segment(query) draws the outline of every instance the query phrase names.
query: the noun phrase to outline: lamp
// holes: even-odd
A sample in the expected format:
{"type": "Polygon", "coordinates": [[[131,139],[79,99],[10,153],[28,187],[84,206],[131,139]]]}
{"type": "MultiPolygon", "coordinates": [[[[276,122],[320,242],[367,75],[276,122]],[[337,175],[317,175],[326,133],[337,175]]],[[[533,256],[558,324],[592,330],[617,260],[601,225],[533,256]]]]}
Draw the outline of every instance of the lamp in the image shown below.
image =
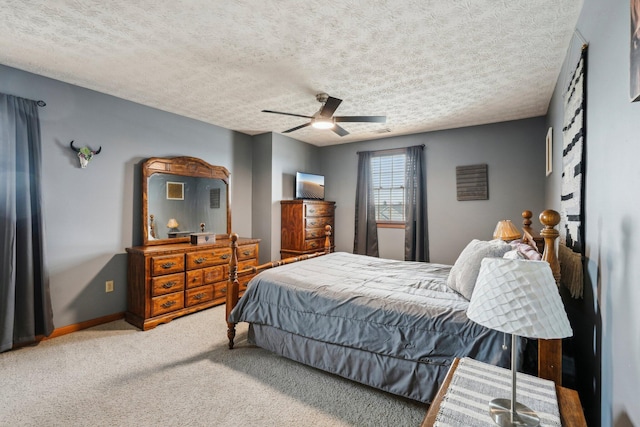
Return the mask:
{"type": "Polygon", "coordinates": [[[514,260],[501,258],[484,258],[481,263],[481,267],[467,312],[468,318],[481,325],[512,335],[511,363],[512,377],[511,399],[493,399],[489,405],[490,414],[495,423],[501,426],[528,425],[535,426],[539,424],[539,418],[535,412],[516,400],[517,342],[516,335],[532,338],[557,339],[572,336],[572,331],[565,311],[549,264],[545,261],[514,260]]]}
{"type": "Polygon", "coordinates": [[[521,237],[521,233],[510,220],[500,220],[497,224],[493,235],[494,239],[500,239],[505,241],[509,241],[517,239],[521,237]]]}
{"type": "Polygon", "coordinates": [[[167,224],[167,226],[171,232],[176,232],[179,225],[176,219],[174,218],[170,218],[167,224]]]}
{"type": "Polygon", "coordinates": [[[334,123],[332,119],[333,118],[327,118],[320,116],[318,116],[312,119],[312,127],[319,129],[330,129],[334,127],[334,123]]]}

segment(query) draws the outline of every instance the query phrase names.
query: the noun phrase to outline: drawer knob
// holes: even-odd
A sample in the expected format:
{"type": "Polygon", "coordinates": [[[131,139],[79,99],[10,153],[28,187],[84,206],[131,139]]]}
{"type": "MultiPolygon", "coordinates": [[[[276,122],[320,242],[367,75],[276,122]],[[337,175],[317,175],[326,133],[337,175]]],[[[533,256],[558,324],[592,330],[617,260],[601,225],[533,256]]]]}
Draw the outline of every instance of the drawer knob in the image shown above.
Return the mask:
{"type": "Polygon", "coordinates": [[[220,256],[221,259],[225,260],[229,258],[229,254],[224,254],[220,256]]]}
{"type": "Polygon", "coordinates": [[[313,242],[309,245],[314,248],[317,246],[317,242],[313,242]]]}
{"type": "Polygon", "coordinates": [[[168,308],[176,304],[176,302],[172,300],[173,301],[167,301],[166,303],[162,304],[163,309],[164,308],[168,308]]]}
{"type": "Polygon", "coordinates": [[[175,281],[169,281],[171,282],[167,282],[162,285],[165,289],[169,289],[174,286],[177,282],[175,281]]]}
{"type": "Polygon", "coordinates": [[[220,292],[222,293],[226,293],[227,289],[226,287],[222,287],[224,288],[220,288],[220,292]]]}
{"type": "Polygon", "coordinates": [[[200,258],[195,259],[195,263],[200,264],[204,263],[207,259],[207,258],[200,257],[200,258]]]}
{"type": "Polygon", "coordinates": [[[309,208],[308,211],[310,213],[315,213],[316,211],[315,209],[311,208],[309,208]]]}
{"type": "Polygon", "coordinates": [[[199,300],[205,297],[207,295],[203,293],[199,293],[194,296],[194,299],[199,300]]]}
{"type": "Polygon", "coordinates": [[[162,268],[167,269],[168,269],[176,265],[176,263],[174,262],[168,262],[164,264],[162,264],[162,268]]]}
{"type": "Polygon", "coordinates": [[[246,251],[243,251],[243,255],[247,256],[251,254],[252,253],[248,250],[244,250],[246,251]]]}

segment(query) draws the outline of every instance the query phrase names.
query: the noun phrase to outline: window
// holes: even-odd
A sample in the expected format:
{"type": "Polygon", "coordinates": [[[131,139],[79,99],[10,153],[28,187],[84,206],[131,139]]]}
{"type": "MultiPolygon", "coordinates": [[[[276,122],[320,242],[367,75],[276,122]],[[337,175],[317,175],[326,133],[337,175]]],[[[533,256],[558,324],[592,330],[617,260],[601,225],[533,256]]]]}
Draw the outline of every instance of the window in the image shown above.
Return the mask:
{"type": "Polygon", "coordinates": [[[395,154],[375,156],[371,158],[371,166],[374,197],[376,214],[376,221],[379,223],[400,223],[404,224],[405,220],[404,205],[405,207],[405,194],[404,187],[406,155],[402,154],[395,154]]]}

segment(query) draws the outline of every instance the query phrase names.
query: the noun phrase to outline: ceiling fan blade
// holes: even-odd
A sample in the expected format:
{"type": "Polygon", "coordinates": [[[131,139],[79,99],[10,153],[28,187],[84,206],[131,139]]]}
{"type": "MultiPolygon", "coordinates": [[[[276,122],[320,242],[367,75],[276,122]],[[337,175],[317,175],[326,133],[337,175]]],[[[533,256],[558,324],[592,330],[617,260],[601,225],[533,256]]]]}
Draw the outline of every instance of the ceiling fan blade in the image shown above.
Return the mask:
{"type": "Polygon", "coordinates": [[[334,116],[335,122],[365,122],[386,123],[386,116],[334,116]]]}
{"type": "Polygon", "coordinates": [[[300,129],[308,126],[311,125],[311,122],[309,122],[287,130],[286,130],[281,133],[289,133],[300,129]]]}
{"type": "Polygon", "coordinates": [[[291,113],[281,112],[269,110],[262,110],[262,112],[277,114],[292,116],[298,117],[307,118],[311,119],[312,117],[310,116],[297,114],[291,113]]]}
{"type": "Polygon", "coordinates": [[[340,104],[341,104],[342,100],[340,99],[329,96],[323,106],[320,112],[320,116],[325,117],[331,117],[334,113],[340,104]]]}
{"type": "Polygon", "coordinates": [[[336,124],[332,130],[337,134],[342,137],[348,135],[349,133],[348,131],[336,124]]]}

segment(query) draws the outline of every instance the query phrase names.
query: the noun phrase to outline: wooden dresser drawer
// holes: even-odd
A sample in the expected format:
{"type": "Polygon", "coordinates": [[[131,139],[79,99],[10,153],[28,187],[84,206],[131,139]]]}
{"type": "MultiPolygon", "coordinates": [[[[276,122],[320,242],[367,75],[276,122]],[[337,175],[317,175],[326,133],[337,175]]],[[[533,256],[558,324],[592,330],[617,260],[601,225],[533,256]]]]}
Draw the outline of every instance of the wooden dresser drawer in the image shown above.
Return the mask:
{"type": "Polygon", "coordinates": [[[305,240],[321,238],[325,238],[325,229],[323,228],[309,228],[305,230],[305,240]]]}
{"type": "Polygon", "coordinates": [[[196,288],[190,289],[186,291],[186,300],[185,302],[186,306],[191,306],[213,300],[214,296],[214,289],[213,285],[206,285],[196,288]]]}
{"type": "Polygon", "coordinates": [[[195,270],[188,270],[186,273],[186,288],[191,288],[201,286],[205,283],[203,277],[204,279],[203,269],[199,269],[195,270]]]}
{"type": "Polygon", "coordinates": [[[304,250],[320,250],[324,249],[325,239],[321,238],[322,239],[318,239],[306,240],[304,243],[304,250]]]}
{"type": "Polygon", "coordinates": [[[152,298],[151,309],[151,315],[154,316],[181,309],[184,307],[184,292],[174,292],[176,293],[169,294],[162,296],[152,298]]]}
{"type": "Polygon", "coordinates": [[[222,299],[226,298],[228,282],[224,282],[213,285],[213,299],[222,299]]]}
{"type": "Polygon", "coordinates": [[[186,254],[186,265],[188,270],[199,268],[228,263],[231,256],[231,248],[227,247],[219,248],[201,251],[186,254]]]}
{"type": "Polygon", "coordinates": [[[332,216],[334,212],[334,205],[325,205],[305,204],[305,215],[308,217],[332,216]]]}
{"type": "Polygon", "coordinates": [[[225,269],[226,265],[220,265],[218,266],[210,267],[203,270],[204,281],[203,282],[204,284],[208,284],[226,280],[228,280],[228,274],[225,275],[225,271],[228,271],[228,267],[225,269]]]}
{"type": "Polygon", "coordinates": [[[168,275],[159,276],[152,278],[151,286],[152,290],[152,296],[157,296],[164,295],[170,293],[179,291],[184,289],[185,283],[185,277],[184,273],[176,273],[168,275]]]}
{"type": "Polygon", "coordinates": [[[239,278],[239,289],[241,292],[245,290],[246,290],[248,282],[254,277],[256,276],[254,275],[247,275],[239,278]]]}
{"type": "Polygon", "coordinates": [[[250,259],[252,260],[241,261],[243,262],[238,262],[238,271],[241,271],[250,267],[259,265],[257,259],[250,259]]]}
{"type": "Polygon", "coordinates": [[[305,221],[305,229],[319,228],[323,229],[326,225],[331,225],[333,228],[333,218],[331,217],[315,217],[313,218],[306,218],[305,221]]]}
{"type": "Polygon", "coordinates": [[[238,247],[238,261],[243,260],[251,258],[257,258],[258,254],[258,245],[256,244],[252,244],[250,245],[244,245],[240,247],[238,247]]]}
{"type": "Polygon", "coordinates": [[[177,255],[171,255],[159,256],[151,257],[151,275],[155,276],[184,271],[184,254],[179,254],[177,255]]]}

